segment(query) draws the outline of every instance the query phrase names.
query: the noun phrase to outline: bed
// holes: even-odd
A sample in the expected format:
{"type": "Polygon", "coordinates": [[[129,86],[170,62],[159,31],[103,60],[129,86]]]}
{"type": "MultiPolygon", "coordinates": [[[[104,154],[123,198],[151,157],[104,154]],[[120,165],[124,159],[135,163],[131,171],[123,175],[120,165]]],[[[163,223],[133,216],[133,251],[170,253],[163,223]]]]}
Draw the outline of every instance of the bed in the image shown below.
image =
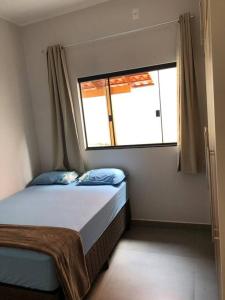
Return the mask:
{"type": "MultiPolygon", "coordinates": [[[[84,252],[89,276],[91,283],[93,283],[101,269],[105,266],[112,251],[125,229],[129,215],[127,196],[127,189],[126,182],[122,182],[119,186],[77,186],[73,184],[65,186],[56,185],[48,186],[32,186],[8,198],[0,203],[0,223],[5,224],[47,226],[69,228],[77,231],[80,235],[84,252]]],[[[63,299],[63,295],[57,277],[54,262],[51,257],[43,253],[28,250],[0,247],[0,294],[3,300],[31,300],[40,299],[44,300],[63,299]]]]}

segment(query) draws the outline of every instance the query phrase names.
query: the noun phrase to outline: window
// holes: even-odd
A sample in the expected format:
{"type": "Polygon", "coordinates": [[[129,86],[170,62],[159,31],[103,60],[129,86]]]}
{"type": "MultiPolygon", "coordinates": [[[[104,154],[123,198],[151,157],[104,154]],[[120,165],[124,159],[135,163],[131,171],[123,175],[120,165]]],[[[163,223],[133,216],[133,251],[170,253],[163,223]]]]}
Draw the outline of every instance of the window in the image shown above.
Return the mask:
{"type": "Polygon", "coordinates": [[[82,106],[87,148],[136,146],[177,144],[177,117],[176,74],[176,63],[170,64],[157,66],[109,74],[83,78],[79,79],[82,106]]]}

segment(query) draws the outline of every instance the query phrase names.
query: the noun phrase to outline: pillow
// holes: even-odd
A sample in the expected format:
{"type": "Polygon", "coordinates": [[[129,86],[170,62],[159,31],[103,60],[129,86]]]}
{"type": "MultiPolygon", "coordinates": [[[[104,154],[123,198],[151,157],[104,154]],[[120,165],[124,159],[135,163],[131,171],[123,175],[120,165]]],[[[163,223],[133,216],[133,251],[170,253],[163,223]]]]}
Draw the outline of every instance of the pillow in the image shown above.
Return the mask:
{"type": "Polygon", "coordinates": [[[103,168],[99,169],[94,169],[89,171],[85,173],[80,177],[78,181],[78,185],[117,185],[121,183],[125,178],[126,177],[123,171],[119,169],[111,168],[103,168]]]}
{"type": "Polygon", "coordinates": [[[65,185],[69,184],[75,181],[78,176],[78,174],[74,171],[49,171],[51,172],[46,172],[41,174],[35,178],[33,180],[30,184],[30,186],[37,185],[57,185],[55,184],[65,185]]]}

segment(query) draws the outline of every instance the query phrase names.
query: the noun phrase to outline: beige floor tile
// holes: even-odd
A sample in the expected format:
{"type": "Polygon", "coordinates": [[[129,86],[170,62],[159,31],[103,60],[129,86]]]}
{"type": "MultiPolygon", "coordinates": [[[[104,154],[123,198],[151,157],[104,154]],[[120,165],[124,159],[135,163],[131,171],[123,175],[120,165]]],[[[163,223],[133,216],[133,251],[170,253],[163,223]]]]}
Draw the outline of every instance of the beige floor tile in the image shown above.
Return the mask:
{"type": "Polygon", "coordinates": [[[128,231],[125,235],[116,248],[110,262],[110,268],[105,272],[101,274],[88,296],[86,300],[217,300],[217,295],[216,278],[212,253],[212,246],[209,233],[192,230],[169,229],[141,227],[135,227],[128,231]],[[210,249],[203,249],[208,247],[210,249]]]}

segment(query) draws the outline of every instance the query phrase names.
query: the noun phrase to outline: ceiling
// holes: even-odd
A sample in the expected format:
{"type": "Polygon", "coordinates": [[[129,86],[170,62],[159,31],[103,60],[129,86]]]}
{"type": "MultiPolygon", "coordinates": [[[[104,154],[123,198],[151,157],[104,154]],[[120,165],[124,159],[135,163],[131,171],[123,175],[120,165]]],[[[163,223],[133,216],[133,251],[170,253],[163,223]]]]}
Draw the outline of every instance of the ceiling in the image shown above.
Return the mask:
{"type": "Polygon", "coordinates": [[[61,15],[92,6],[101,3],[106,2],[111,0],[0,0],[0,17],[21,26],[26,25],[47,19],[57,16],[61,15]]]}

